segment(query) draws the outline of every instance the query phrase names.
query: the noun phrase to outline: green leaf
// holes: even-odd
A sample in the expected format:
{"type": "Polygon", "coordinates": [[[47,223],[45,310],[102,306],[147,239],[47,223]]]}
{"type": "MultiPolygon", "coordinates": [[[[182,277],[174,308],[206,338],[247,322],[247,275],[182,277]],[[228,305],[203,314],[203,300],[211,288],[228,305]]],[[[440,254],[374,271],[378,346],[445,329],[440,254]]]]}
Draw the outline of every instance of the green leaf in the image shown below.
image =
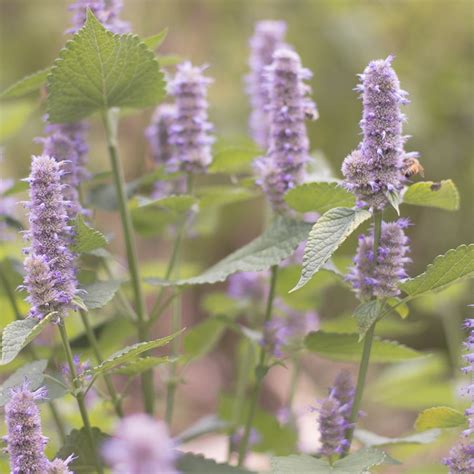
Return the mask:
{"type": "Polygon", "coordinates": [[[27,378],[31,390],[36,390],[43,383],[44,375],[48,362],[47,360],[39,360],[24,365],[7,378],[0,387],[0,406],[2,406],[10,399],[10,392],[12,388],[22,385],[27,378]]]}
{"type": "Polygon", "coordinates": [[[251,242],[225,258],[198,276],[183,280],[179,280],[174,284],[181,285],[188,285],[212,283],[223,281],[229,276],[234,273],[241,272],[256,272],[266,270],[272,266],[278,264],[292,254],[297,247],[299,243],[307,237],[311,224],[281,217],[277,217],[264,233],[251,242]]]}
{"type": "Polygon", "coordinates": [[[215,319],[209,318],[187,330],[187,331],[183,339],[184,352],[187,360],[195,359],[203,356],[213,350],[219,341],[226,328],[222,321],[215,319]]]}
{"type": "Polygon", "coordinates": [[[249,474],[252,472],[245,469],[225,464],[217,463],[215,460],[207,459],[203,456],[199,454],[185,453],[178,456],[177,469],[184,474],[190,473],[199,474],[249,474]]]}
{"type": "Polygon", "coordinates": [[[213,185],[215,186],[201,186],[197,192],[200,200],[200,209],[213,208],[244,201],[257,197],[259,195],[255,191],[250,189],[233,185],[231,186],[213,185]]]}
{"type": "Polygon", "coordinates": [[[177,444],[183,444],[190,441],[195,439],[203,435],[215,432],[221,431],[229,427],[228,423],[219,419],[216,415],[209,415],[197,420],[193,425],[186,429],[175,437],[177,444]]]}
{"type": "Polygon", "coordinates": [[[368,473],[370,468],[385,463],[395,463],[386,453],[374,448],[364,448],[337,461],[331,466],[326,460],[318,459],[308,455],[292,455],[285,457],[273,457],[271,460],[272,474],[317,474],[363,474],[368,473]]]}
{"type": "Polygon", "coordinates": [[[291,291],[292,292],[304,286],[312,277],[329,259],[336,250],[359,225],[371,217],[371,213],[362,209],[353,209],[342,207],[338,207],[330,210],[320,217],[310,232],[304,252],[302,272],[299,282],[291,291]]]}
{"type": "Polygon", "coordinates": [[[60,52],[59,58],[55,61],[48,78],[48,91],[47,110],[50,122],[71,122],[79,120],[99,110],[105,110],[116,107],[142,108],[152,106],[160,101],[165,95],[163,75],[153,52],[134,34],[116,35],[105,29],[89,10],[84,27],[79,30],[60,52]]]}
{"type": "Polygon", "coordinates": [[[461,412],[455,409],[445,406],[428,408],[419,414],[415,422],[415,429],[418,431],[424,431],[436,428],[452,428],[465,425],[467,420],[465,415],[461,412]]]}
{"type": "MultiPolygon", "coordinates": [[[[321,331],[310,333],[305,339],[305,345],[308,350],[328,359],[339,361],[346,361],[359,362],[361,357],[363,344],[359,343],[357,334],[332,333],[321,331]]],[[[371,362],[380,363],[386,363],[397,362],[425,356],[415,350],[394,341],[384,340],[375,338],[372,348],[371,357],[371,362]]]]}
{"type": "Polygon", "coordinates": [[[435,440],[440,435],[440,431],[436,429],[423,432],[402,437],[393,438],[382,436],[372,432],[360,429],[356,429],[354,433],[354,437],[361,442],[364,446],[371,447],[406,444],[429,444],[435,440]]]}
{"type": "Polygon", "coordinates": [[[403,195],[402,203],[407,204],[431,207],[452,211],[459,210],[460,200],[459,193],[456,186],[452,180],[449,179],[438,182],[427,181],[429,182],[418,182],[413,184],[408,187],[403,195]]]}
{"type": "Polygon", "coordinates": [[[363,340],[367,332],[380,315],[382,311],[383,305],[381,301],[377,300],[373,300],[366,303],[360,304],[355,310],[353,315],[357,322],[358,329],[359,333],[359,342],[363,340]]]}
{"type": "Polygon", "coordinates": [[[246,146],[234,146],[223,148],[217,152],[213,158],[213,161],[208,170],[212,173],[220,173],[235,174],[248,171],[250,163],[256,158],[262,154],[262,150],[256,147],[246,146]]]}
{"type": "Polygon", "coordinates": [[[131,204],[131,214],[134,227],[141,235],[149,237],[160,233],[166,225],[178,222],[189,209],[197,203],[197,199],[189,195],[172,195],[138,205],[134,200],[131,204]]]}
{"type": "Polygon", "coordinates": [[[109,280],[107,281],[97,281],[89,285],[84,286],[85,294],[82,298],[84,303],[88,310],[96,309],[101,308],[107,304],[114,296],[121,284],[121,281],[117,280],[109,280]]]}
{"type": "MultiPolygon", "coordinates": [[[[68,466],[71,471],[78,474],[89,473],[96,473],[95,460],[95,454],[91,451],[90,444],[86,429],[84,427],[79,430],[73,429],[67,436],[64,444],[54,458],[67,459],[70,455],[74,455],[74,459],[68,466]]],[[[96,427],[92,427],[92,434],[94,441],[94,445],[99,448],[109,436],[96,427]]]]}
{"type": "Polygon", "coordinates": [[[466,278],[470,278],[474,276],[474,244],[462,245],[454,249],[449,250],[446,254],[438,256],[434,259],[433,263],[428,266],[424,273],[403,282],[399,286],[408,296],[412,297],[419,296],[425,293],[439,290],[447,286],[466,278]]]}
{"type": "Polygon", "coordinates": [[[149,37],[143,39],[143,43],[149,48],[152,50],[156,50],[163,43],[167,36],[168,32],[168,28],[165,28],[159,33],[149,37]]]}
{"type": "Polygon", "coordinates": [[[108,373],[114,374],[118,374],[130,376],[135,376],[147,371],[158,365],[168,363],[177,359],[175,358],[171,358],[167,356],[159,357],[148,356],[148,357],[139,358],[131,362],[120,367],[111,369],[108,373]]]}
{"type": "Polygon", "coordinates": [[[104,247],[108,244],[106,237],[99,231],[89,226],[84,220],[83,214],[78,214],[74,222],[75,236],[74,244],[72,248],[75,253],[85,253],[100,248],[104,247]]]}
{"type": "Polygon", "coordinates": [[[50,72],[50,68],[47,68],[36,72],[21,79],[9,87],[4,91],[0,95],[0,99],[4,99],[17,98],[22,97],[32,92],[35,92],[46,84],[47,77],[50,72]]]}
{"type": "Polygon", "coordinates": [[[400,214],[399,206],[401,202],[401,197],[398,191],[387,191],[386,194],[387,199],[390,204],[395,210],[398,216],[400,214]]]}
{"type": "Polygon", "coordinates": [[[184,329],[169,336],[151,341],[138,343],[126,347],[116,352],[106,359],[99,365],[87,370],[85,373],[96,376],[109,371],[118,366],[131,361],[138,357],[142,353],[152,349],[166,345],[183,331],[184,329]]]}
{"type": "Polygon", "coordinates": [[[338,182],[312,182],[306,183],[289,190],[286,194],[285,199],[286,203],[293,209],[300,212],[313,212],[324,213],[331,209],[338,207],[351,207],[355,206],[355,199],[353,194],[348,192],[338,182]]]}
{"type": "Polygon", "coordinates": [[[4,365],[14,360],[21,350],[39,334],[51,321],[55,317],[56,313],[54,312],[49,314],[39,322],[33,318],[29,318],[21,320],[17,320],[12,322],[4,328],[2,336],[2,359],[1,357],[0,365],[4,365]]]}
{"type": "Polygon", "coordinates": [[[26,100],[2,103],[0,117],[0,143],[4,144],[8,140],[16,135],[24,126],[30,117],[36,107],[37,106],[33,102],[26,100]]]}

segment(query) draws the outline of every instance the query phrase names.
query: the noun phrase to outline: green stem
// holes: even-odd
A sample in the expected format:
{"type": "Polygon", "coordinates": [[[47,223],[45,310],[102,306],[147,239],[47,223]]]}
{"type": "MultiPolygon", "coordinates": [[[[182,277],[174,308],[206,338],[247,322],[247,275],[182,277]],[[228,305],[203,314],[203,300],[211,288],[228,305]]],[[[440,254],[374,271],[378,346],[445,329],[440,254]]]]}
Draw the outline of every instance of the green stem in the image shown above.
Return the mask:
{"type": "Polygon", "coordinates": [[[460,365],[463,336],[461,328],[462,326],[457,313],[451,305],[447,304],[444,308],[440,308],[440,315],[448,348],[448,352],[451,362],[451,370],[454,376],[458,374],[458,369],[460,365]]]}
{"type": "MultiPolygon", "coordinates": [[[[258,402],[263,385],[263,382],[267,369],[265,365],[267,355],[265,346],[263,344],[260,349],[260,354],[258,364],[256,368],[256,382],[250,403],[250,407],[244,430],[244,433],[239,447],[238,466],[242,466],[246,455],[251,430],[257,407],[258,402]]],[[[268,297],[263,325],[263,327],[271,320],[278,270],[278,266],[273,266],[271,269],[270,289],[268,297]]]]}
{"type": "MultiPolygon", "coordinates": [[[[126,249],[129,271],[134,295],[137,318],[136,323],[139,341],[144,343],[147,339],[146,320],[146,311],[144,298],[141,285],[138,264],[138,260],[134,238],[131,218],[127,202],[127,196],[125,190],[125,181],[122,169],[118,155],[116,131],[117,127],[115,117],[112,116],[113,111],[109,110],[103,113],[103,119],[112,169],[119,207],[126,249]]],[[[142,383],[143,397],[145,410],[148,414],[152,415],[154,411],[154,400],[153,371],[150,370],[142,374],[142,383]]]]}
{"type": "MultiPolygon", "coordinates": [[[[346,456],[350,449],[356,424],[363,396],[370,359],[370,356],[374,338],[376,322],[375,321],[365,335],[362,355],[360,363],[356,389],[349,422],[351,426],[346,432],[347,446],[341,455],[341,457],[346,456]]],[[[380,212],[375,212],[373,216],[374,230],[374,236],[373,247],[374,259],[375,265],[380,240],[383,214],[380,212]]]]}
{"type": "Polygon", "coordinates": [[[59,330],[71,376],[74,388],[74,395],[76,399],[89,442],[91,451],[94,455],[96,467],[99,474],[103,474],[103,469],[96,451],[96,448],[91,426],[88,415],[87,409],[84,400],[84,393],[82,390],[81,384],[77,377],[77,372],[74,364],[72,352],[65,326],[63,321],[61,320],[58,325],[59,330]]]}
{"type": "MultiPolygon", "coordinates": [[[[20,311],[17,304],[15,295],[14,291],[9,282],[3,271],[0,265],[0,278],[2,282],[9,300],[11,306],[16,319],[19,320],[23,319],[20,311]]],[[[63,444],[66,438],[66,433],[64,425],[60,417],[55,403],[51,400],[48,404],[51,414],[57,429],[58,435],[63,444]]],[[[28,349],[30,353],[33,360],[40,360],[33,346],[29,344],[28,349]]]]}
{"type": "MultiPolygon", "coordinates": [[[[86,313],[82,310],[80,310],[80,316],[83,324],[86,331],[86,334],[97,362],[99,364],[103,362],[103,358],[100,350],[99,345],[94,332],[91,326],[86,313]]],[[[113,403],[116,414],[121,418],[124,416],[120,398],[118,396],[110,376],[105,374],[103,377],[109,394],[113,403]]]]}

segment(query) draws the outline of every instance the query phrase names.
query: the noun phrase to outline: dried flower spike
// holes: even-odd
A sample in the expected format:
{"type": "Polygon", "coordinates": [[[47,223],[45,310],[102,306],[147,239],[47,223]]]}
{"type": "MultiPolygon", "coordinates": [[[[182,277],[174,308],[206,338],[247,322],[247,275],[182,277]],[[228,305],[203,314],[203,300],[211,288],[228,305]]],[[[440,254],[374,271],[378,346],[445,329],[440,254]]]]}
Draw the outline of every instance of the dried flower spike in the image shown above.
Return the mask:
{"type": "Polygon", "coordinates": [[[285,22],[281,21],[264,20],[256,23],[254,33],[249,42],[250,46],[250,54],[249,61],[250,73],[245,77],[246,86],[246,90],[249,96],[252,109],[249,122],[250,130],[253,138],[262,148],[266,149],[268,145],[268,138],[270,126],[266,108],[268,104],[268,91],[265,84],[266,80],[264,76],[265,68],[271,64],[274,52],[283,45],[284,38],[287,27],[285,22]]]}
{"type": "Polygon", "coordinates": [[[122,419],[116,428],[114,436],[104,443],[102,451],[105,460],[111,466],[113,474],[142,474],[159,473],[178,474],[175,467],[176,455],[173,442],[169,436],[167,425],[163,422],[157,421],[145,414],[135,414],[122,419]]]}
{"type": "Polygon", "coordinates": [[[344,186],[356,195],[359,206],[368,206],[376,210],[382,210],[388,203],[387,193],[399,191],[405,182],[405,177],[403,173],[403,159],[416,157],[417,153],[404,153],[404,144],[407,137],[402,135],[402,125],[406,117],[400,112],[400,106],[408,103],[407,92],[401,90],[398,78],[391,65],[394,57],[390,56],[386,59],[371,61],[361,76],[362,83],[355,89],[362,93],[363,107],[363,117],[360,123],[363,133],[363,139],[358,148],[345,159],[342,166],[342,171],[345,178],[344,186]]]}
{"type": "Polygon", "coordinates": [[[169,83],[169,93],[175,98],[176,110],[173,123],[170,128],[169,143],[174,146],[172,158],[168,161],[169,165],[168,171],[185,171],[191,173],[205,173],[212,160],[211,146],[215,139],[209,134],[213,128],[208,119],[208,109],[207,92],[208,86],[214,81],[202,74],[206,66],[194,67],[189,61],[178,65],[176,75],[169,83]]]}
{"type": "Polygon", "coordinates": [[[403,231],[409,224],[408,220],[403,218],[391,223],[383,222],[377,256],[374,256],[373,249],[374,232],[372,227],[368,235],[359,235],[359,242],[356,255],[353,260],[354,264],[347,275],[347,279],[352,285],[354,290],[359,298],[364,301],[374,297],[391,297],[399,294],[398,283],[407,276],[405,269],[406,264],[412,260],[406,256],[409,250],[408,244],[409,240],[403,231]]]}
{"type": "Polygon", "coordinates": [[[303,182],[304,176],[304,165],[308,161],[309,143],[306,131],[305,120],[308,118],[317,119],[316,105],[307,96],[311,88],[303,82],[312,77],[311,71],[302,67],[300,58],[297,53],[287,48],[283,48],[276,51],[273,57],[273,61],[266,71],[267,84],[269,93],[269,102],[268,111],[270,123],[270,131],[268,151],[266,156],[257,160],[255,165],[259,178],[257,182],[262,187],[275,211],[279,213],[285,212],[287,207],[284,201],[284,194],[293,187],[303,182]]]}

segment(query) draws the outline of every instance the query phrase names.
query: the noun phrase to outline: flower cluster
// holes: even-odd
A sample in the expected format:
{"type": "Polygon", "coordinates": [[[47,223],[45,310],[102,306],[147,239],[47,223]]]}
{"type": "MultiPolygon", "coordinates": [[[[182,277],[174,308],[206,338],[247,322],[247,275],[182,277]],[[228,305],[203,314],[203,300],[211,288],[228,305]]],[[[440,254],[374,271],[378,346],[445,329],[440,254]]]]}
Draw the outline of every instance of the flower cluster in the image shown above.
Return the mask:
{"type": "Polygon", "coordinates": [[[11,390],[11,398],[5,406],[5,416],[8,434],[5,438],[10,459],[11,474],[24,474],[28,473],[35,474],[72,474],[67,466],[74,459],[73,455],[64,460],[58,458],[50,462],[45,455],[45,449],[48,439],[42,433],[40,414],[36,402],[45,398],[47,394],[45,387],[31,392],[29,384],[26,380],[23,384],[11,390]]]}
{"type": "Polygon", "coordinates": [[[249,60],[250,73],[245,78],[246,86],[246,90],[249,96],[252,109],[249,122],[249,127],[253,138],[262,148],[266,149],[268,144],[268,137],[270,128],[267,111],[268,99],[268,91],[265,85],[265,68],[271,64],[274,52],[282,46],[287,27],[285,22],[279,21],[264,20],[256,23],[254,34],[249,41],[251,50],[249,60]]]}
{"type": "Polygon", "coordinates": [[[284,194],[291,188],[303,182],[304,176],[304,166],[309,158],[309,142],[306,131],[305,120],[308,118],[317,119],[316,105],[307,96],[311,88],[303,82],[312,77],[311,71],[302,67],[300,58],[297,53],[287,48],[280,48],[274,54],[272,63],[265,71],[265,78],[269,93],[268,115],[270,123],[270,131],[267,154],[256,161],[255,165],[258,176],[257,183],[261,186],[268,198],[274,210],[279,213],[285,212],[287,207],[284,201],[284,194]]]}
{"type": "Polygon", "coordinates": [[[321,446],[319,452],[320,455],[330,457],[342,453],[348,445],[348,442],[345,435],[348,428],[350,428],[350,418],[355,391],[350,374],[344,370],[336,378],[333,386],[330,390],[327,398],[321,401],[317,410],[320,435],[320,440],[321,446]]]}
{"type": "Polygon", "coordinates": [[[30,242],[30,247],[24,250],[28,255],[25,261],[25,275],[24,286],[29,292],[28,300],[31,305],[30,316],[41,319],[54,310],[58,312],[57,319],[63,316],[72,303],[73,298],[76,293],[76,282],[74,260],[74,256],[70,249],[70,245],[72,237],[72,229],[68,224],[68,218],[67,209],[70,204],[63,196],[65,185],[61,183],[61,178],[64,173],[62,163],[58,163],[54,158],[43,156],[33,156],[30,177],[27,179],[30,185],[30,200],[26,205],[29,211],[29,221],[30,229],[25,236],[30,242]]]}
{"type": "Polygon", "coordinates": [[[268,292],[268,272],[240,272],[232,275],[229,279],[228,292],[229,296],[237,300],[247,299],[253,303],[257,304],[265,300],[268,292]]]}
{"type": "Polygon", "coordinates": [[[362,83],[355,89],[362,93],[363,107],[363,117],[360,123],[363,133],[363,139],[358,148],[351,153],[343,162],[342,171],[345,178],[344,186],[356,195],[359,206],[368,206],[377,210],[383,209],[388,203],[387,193],[399,191],[402,187],[406,178],[402,172],[404,159],[417,157],[417,153],[404,153],[404,144],[407,137],[402,135],[402,124],[406,117],[400,112],[400,106],[408,103],[407,92],[401,90],[398,78],[391,65],[394,57],[390,56],[386,60],[371,61],[361,76],[362,83]]]}
{"type": "Polygon", "coordinates": [[[368,235],[359,235],[359,241],[356,255],[353,260],[354,264],[347,275],[347,279],[352,285],[358,297],[362,300],[367,300],[373,297],[391,297],[399,294],[398,284],[400,280],[407,277],[405,270],[406,264],[411,261],[406,255],[409,250],[408,244],[409,240],[403,231],[409,224],[407,219],[402,218],[393,223],[382,222],[380,239],[376,257],[373,252],[374,238],[374,231],[373,226],[368,235]]]}
{"type": "Polygon", "coordinates": [[[172,124],[169,128],[169,143],[173,148],[172,156],[167,162],[167,171],[184,171],[192,173],[204,173],[212,160],[211,146],[215,139],[209,133],[214,128],[208,120],[208,110],[207,91],[208,87],[213,81],[202,73],[206,67],[194,67],[189,61],[178,65],[176,75],[169,83],[169,92],[175,99],[176,109],[172,124]]]}
{"type": "MultiPolygon", "coordinates": [[[[77,354],[73,356],[73,362],[75,370],[77,377],[84,376],[86,382],[92,380],[92,375],[85,375],[86,371],[91,368],[89,361],[82,362],[77,354]]],[[[64,377],[72,383],[72,379],[69,366],[64,364],[61,368],[64,377]]]]}
{"type": "Polygon", "coordinates": [[[130,32],[130,24],[120,19],[120,14],[123,7],[123,0],[76,0],[69,8],[73,13],[72,24],[73,26],[66,32],[71,33],[76,33],[85,23],[87,16],[87,9],[90,9],[95,16],[105,28],[116,34],[121,34],[130,32]]]}
{"type": "Polygon", "coordinates": [[[469,334],[465,343],[464,343],[467,353],[463,356],[467,363],[463,370],[464,373],[468,374],[470,378],[470,382],[465,391],[466,396],[471,401],[471,406],[466,410],[466,414],[469,424],[468,429],[463,433],[467,436],[474,435],[474,319],[466,319],[464,324],[465,328],[469,330],[469,334]]]}
{"type": "Polygon", "coordinates": [[[157,421],[145,414],[135,414],[122,419],[116,428],[114,436],[105,442],[102,449],[102,453],[106,462],[111,466],[113,474],[144,474],[164,472],[171,474],[177,474],[178,472],[175,467],[176,455],[173,442],[169,436],[166,423],[157,421]]]}

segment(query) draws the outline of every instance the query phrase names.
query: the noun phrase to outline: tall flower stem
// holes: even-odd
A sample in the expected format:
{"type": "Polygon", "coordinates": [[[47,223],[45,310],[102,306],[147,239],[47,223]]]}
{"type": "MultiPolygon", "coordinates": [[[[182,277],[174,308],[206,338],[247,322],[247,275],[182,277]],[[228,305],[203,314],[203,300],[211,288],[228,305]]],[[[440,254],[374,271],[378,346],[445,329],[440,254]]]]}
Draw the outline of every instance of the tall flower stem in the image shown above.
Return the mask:
{"type": "MultiPolygon", "coordinates": [[[[351,427],[346,431],[347,446],[341,455],[343,458],[349,451],[352,440],[356,422],[360,408],[361,403],[365,386],[366,379],[375,332],[376,321],[375,321],[365,335],[362,355],[359,367],[359,370],[357,382],[351,414],[349,421],[351,427]]],[[[374,228],[374,234],[373,247],[374,259],[376,263],[381,232],[383,212],[379,212],[374,212],[373,218],[374,228]]]]}
{"type": "MultiPolygon", "coordinates": [[[[10,284],[9,280],[4,273],[3,269],[0,264],[0,279],[4,287],[9,301],[16,319],[19,320],[23,319],[23,318],[17,304],[14,291],[10,284]]],[[[57,430],[58,436],[63,444],[66,438],[66,433],[65,428],[54,401],[50,400],[48,403],[49,408],[57,430]]],[[[40,360],[33,346],[30,344],[28,347],[28,351],[29,351],[33,360],[40,360]]]]}
{"type": "MultiPolygon", "coordinates": [[[[129,270],[135,301],[135,309],[137,316],[137,331],[140,342],[147,341],[146,318],[146,310],[139,272],[137,253],[134,238],[131,218],[127,203],[127,198],[125,190],[125,181],[122,169],[118,155],[117,142],[117,119],[113,116],[114,110],[109,110],[104,112],[102,116],[105,129],[108,148],[116,191],[124,236],[129,270]]],[[[154,411],[154,399],[153,372],[150,370],[142,374],[142,383],[143,397],[145,410],[148,414],[152,415],[154,411]]]]}
{"type": "MultiPolygon", "coordinates": [[[[265,366],[267,353],[265,346],[262,344],[260,351],[258,364],[255,371],[256,381],[253,393],[250,402],[250,406],[246,422],[242,439],[239,447],[238,466],[242,466],[247,451],[250,434],[258,403],[263,385],[263,381],[268,368],[265,366]]],[[[278,270],[278,266],[276,265],[271,268],[270,292],[268,296],[264,320],[263,326],[271,320],[278,270]]]]}
{"type": "Polygon", "coordinates": [[[91,451],[94,455],[96,467],[99,474],[103,474],[103,469],[97,453],[92,431],[84,398],[84,394],[82,390],[80,382],[77,377],[77,372],[74,364],[72,351],[64,323],[62,320],[58,324],[58,326],[70,373],[72,378],[75,391],[74,395],[77,401],[78,406],[88,439],[91,451]]]}
{"type": "MultiPolygon", "coordinates": [[[[186,215],[180,225],[170,261],[166,272],[165,279],[168,279],[174,275],[179,275],[179,267],[182,242],[184,238],[187,219],[186,215]]],[[[171,370],[167,385],[167,395],[165,419],[168,425],[171,425],[174,407],[174,401],[177,385],[177,362],[171,363],[171,370]]],[[[182,317],[181,298],[176,294],[173,303],[172,326],[172,333],[176,332],[180,330],[182,325],[182,317]]],[[[179,356],[181,338],[176,336],[172,343],[172,356],[179,356]]],[[[186,193],[191,194],[193,191],[193,176],[188,172],[186,188],[186,193]]],[[[159,301],[163,294],[162,292],[157,300],[158,308],[160,308],[159,301]]],[[[179,290],[175,288],[173,291],[178,292],[179,290]]]]}
{"type": "MultiPolygon", "coordinates": [[[[86,333],[88,339],[97,362],[98,364],[102,363],[103,359],[99,346],[97,339],[91,326],[86,313],[82,310],[80,310],[80,316],[85,329],[86,333]]],[[[124,416],[120,398],[117,393],[114,386],[110,376],[108,375],[104,375],[104,380],[109,394],[113,403],[116,414],[121,418],[124,416]]]]}

